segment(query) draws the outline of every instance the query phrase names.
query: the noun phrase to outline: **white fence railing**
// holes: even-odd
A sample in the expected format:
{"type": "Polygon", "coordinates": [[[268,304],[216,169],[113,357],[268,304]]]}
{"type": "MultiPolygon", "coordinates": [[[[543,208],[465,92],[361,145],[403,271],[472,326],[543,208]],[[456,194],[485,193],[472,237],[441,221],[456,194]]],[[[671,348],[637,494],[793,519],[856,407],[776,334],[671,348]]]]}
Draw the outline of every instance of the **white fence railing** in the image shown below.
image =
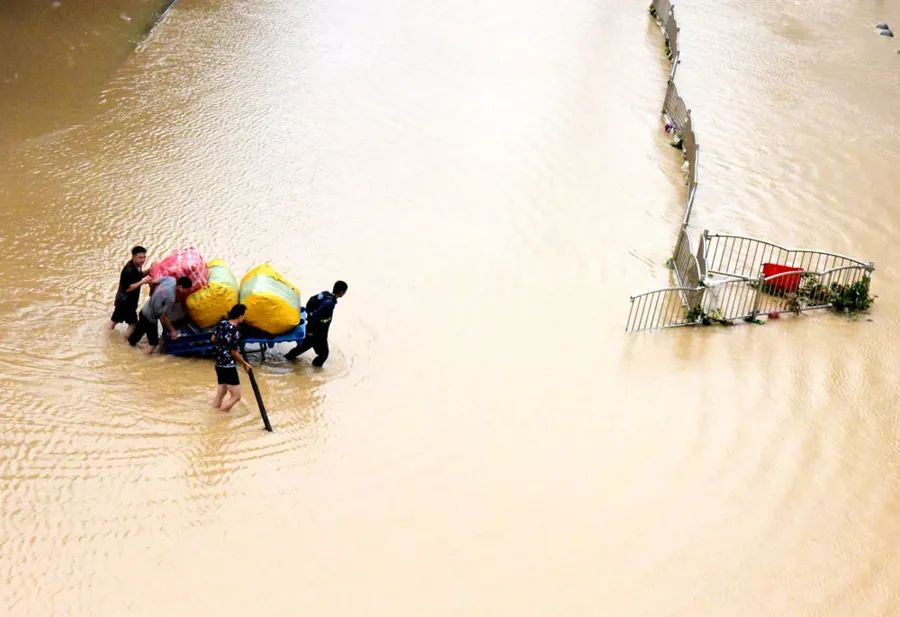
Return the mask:
{"type": "Polygon", "coordinates": [[[696,296],[703,293],[700,289],[673,287],[644,293],[630,298],[631,304],[625,331],[634,332],[645,330],[692,325],[699,323],[699,317],[692,313],[685,307],[684,298],[688,295],[696,296]]]}
{"type": "Polygon", "coordinates": [[[870,266],[844,266],[821,271],[793,270],[755,278],[741,277],[725,278],[720,281],[707,283],[705,287],[703,306],[704,313],[726,320],[753,319],[760,315],[778,315],[789,312],[798,312],[831,307],[840,294],[854,288],[857,283],[863,283],[860,292],[867,295],[872,272],[870,266]]]}

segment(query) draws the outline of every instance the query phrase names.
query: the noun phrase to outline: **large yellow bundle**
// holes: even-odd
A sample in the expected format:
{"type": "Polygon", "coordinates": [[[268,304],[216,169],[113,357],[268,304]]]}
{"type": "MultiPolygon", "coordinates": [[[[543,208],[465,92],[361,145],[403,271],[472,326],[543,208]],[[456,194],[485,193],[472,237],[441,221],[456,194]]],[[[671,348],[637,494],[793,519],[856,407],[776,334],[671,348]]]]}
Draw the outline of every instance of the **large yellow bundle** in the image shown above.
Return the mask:
{"type": "Polygon", "coordinates": [[[215,259],[207,263],[209,274],[208,282],[205,286],[188,296],[186,302],[188,311],[193,322],[204,328],[211,327],[226,316],[229,310],[238,302],[239,290],[237,280],[223,260],[215,259]]]}
{"type": "Polygon", "coordinates": [[[245,321],[250,325],[271,334],[281,334],[297,326],[301,319],[301,298],[299,290],[288,281],[268,264],[263,264],[252,269],[242,278],[240,286],[240,300],[247,308],[245,321]]]}

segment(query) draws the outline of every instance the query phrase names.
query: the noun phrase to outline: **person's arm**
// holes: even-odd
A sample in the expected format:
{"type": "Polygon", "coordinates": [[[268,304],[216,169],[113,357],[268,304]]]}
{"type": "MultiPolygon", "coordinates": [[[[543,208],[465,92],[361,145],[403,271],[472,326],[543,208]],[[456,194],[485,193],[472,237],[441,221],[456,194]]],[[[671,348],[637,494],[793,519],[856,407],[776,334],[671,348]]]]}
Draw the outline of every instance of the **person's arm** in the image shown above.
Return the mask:
{"type": "Polygon", "coordinates": [[[126,288],[126,293],[132,292],[138,289],[142,286],[151,282],[151,276],[147,275],[139,281],[134,283],[126,288]]]}
{"type": "Polygon", "coordinates": [[[178,337],[178,333],[172,324],[168,316],[169,311],[172,309],[175,303],[175,299],[174,295],[170,298],[164,298],[160,320],[164,326],[169,330],[170,336],[173,340],[178,337]]]}
{"type": "Polygon", "coordinates": [[[178,338],[178,331],[174,328],[166,312],[159,318],[165,328],[167,328],[170,334],[170,338],[174,340],[178,338]]]}
{"type": "Polygon", "coordinates": [[[247,372],[251,372],[252,366],[247,362],[238,349],[232,349],[230,352],[232,357],[236,362],[241,364],[247,372]]]}

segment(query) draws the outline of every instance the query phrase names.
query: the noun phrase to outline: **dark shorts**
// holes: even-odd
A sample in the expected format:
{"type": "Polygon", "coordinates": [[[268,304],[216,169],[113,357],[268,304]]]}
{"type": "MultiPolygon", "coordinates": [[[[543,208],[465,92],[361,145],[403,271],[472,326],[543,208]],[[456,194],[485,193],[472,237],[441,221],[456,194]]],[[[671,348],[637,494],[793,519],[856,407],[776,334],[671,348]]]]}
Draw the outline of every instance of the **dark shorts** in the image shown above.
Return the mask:
{"type": "Polygon", "coordinates": [[[215,366],[218,384],[235,386],[240,385],[238,371],[236,367],[223,367],[215,366]]]}
{"type": "Polygon", "coordinates": [[[127,303],[117,303],[114,308],[111,318],[110,318],[112,322],[117,323],[135,324],[138,320],[137,311],[137,304],[133,304],[125,302],[127,303]]]}
{"type": "Polygon", "coordinates": [[[152,322],[147,319],[143,313],[139,313],[136,327],[128,339],[131,346],[134,346],[146,335],[149,344],[154,347],[159,344],[158,324],[155,320],[152,322]]]}

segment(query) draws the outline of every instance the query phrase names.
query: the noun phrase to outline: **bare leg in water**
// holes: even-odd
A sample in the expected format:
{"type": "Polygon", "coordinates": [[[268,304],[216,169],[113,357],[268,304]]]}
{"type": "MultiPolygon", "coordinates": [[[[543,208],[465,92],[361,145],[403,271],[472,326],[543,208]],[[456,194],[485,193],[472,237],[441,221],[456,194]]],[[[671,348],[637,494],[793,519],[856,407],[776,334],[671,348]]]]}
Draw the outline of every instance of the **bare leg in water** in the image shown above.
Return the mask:
{"type": "Polygon", "coordinates": [[[239,385],[226,385],[227,391],[230,398],[223,400],[221,406],[219,407],[223,412],[227,412],[241,400],[241,389],[239,385]]]}
{"type": "Polygon", "coordinates": [[[223,384],[218,384],[216,392],[212,405],[215,409],[220,409],[224,398],[227,392],[227,387],[223,384]]]}

